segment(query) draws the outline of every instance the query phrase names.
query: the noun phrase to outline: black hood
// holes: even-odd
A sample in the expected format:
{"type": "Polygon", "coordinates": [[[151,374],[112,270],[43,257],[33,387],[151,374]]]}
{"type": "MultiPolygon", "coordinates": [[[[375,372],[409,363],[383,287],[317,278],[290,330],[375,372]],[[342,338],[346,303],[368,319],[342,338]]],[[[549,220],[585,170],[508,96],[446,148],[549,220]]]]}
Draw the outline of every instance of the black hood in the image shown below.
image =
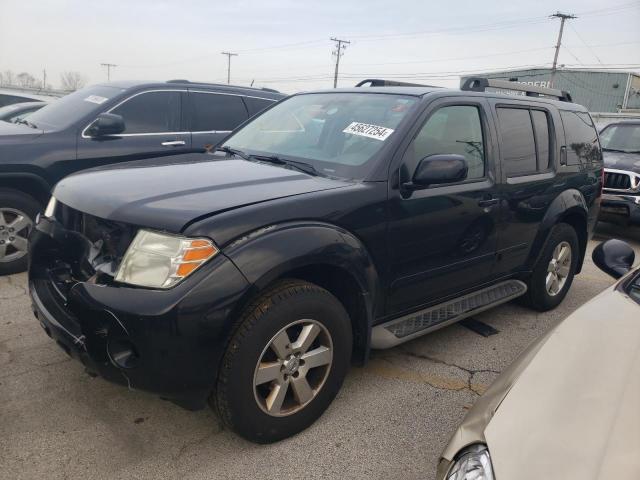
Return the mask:
{"type": "Polygon", "coordinates": [[[608,168],[629,171],[637,173],[640,173],[640,153],[629,153],[610,151],[603,151],[604,161],[605,167],[608,168]]]}
{"type": "Polygon", "coordinates": [[[118,167],[114,166],[84,171],[70,176],[60,181],[55,188],[54,195],[60,202],[75,209],[98,217],[171,232],[180,232],[190,221],[243,206],[290,196],[343,187],[350,183],[321,177],[315,177],[298,171],[276,166],[238,159],[215,160],[208,156],[200,154],[175,156],[152,164],[148,161],[134,162],[118,167]]]}

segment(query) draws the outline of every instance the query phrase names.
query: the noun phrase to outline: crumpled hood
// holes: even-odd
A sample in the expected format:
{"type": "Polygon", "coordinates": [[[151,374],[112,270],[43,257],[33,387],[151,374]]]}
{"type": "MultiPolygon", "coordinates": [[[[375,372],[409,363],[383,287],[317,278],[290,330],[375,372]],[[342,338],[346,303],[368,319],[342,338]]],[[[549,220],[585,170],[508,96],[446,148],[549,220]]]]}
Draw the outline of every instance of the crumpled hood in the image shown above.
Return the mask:
{"type": "Polygon", "coordinates": [[[630,171],[640,173],[640,154],[634,153],[628,153],[607,151],[603,151],[605,168],[609,168],[630,171]]]}
{"type": "Polygon", "coordinates": [[[498,408],[484,432],[491,456],[497,480],[513,479],[524,480],[554,479],[571,480],[637,480],[640,476],[640,357],[640,306],[620,292],[610,288],[563,321],[551,334],[521,374],[498,408]]]}
{"type": "Polygon", "coordinates": [[[56,185],[53,195],[61,202],[75,209],[98,217],[171,232],[180,232],[186,224],[196,219],[243,206],[284,197],[343,187],[349,183],[320,177],[314,177],[298,171],[271,165],[237,159],[216,160],[214,156],[203,154],[187,154],[154,161],[149,160],[83,171],[65,178],[56,185]]]}

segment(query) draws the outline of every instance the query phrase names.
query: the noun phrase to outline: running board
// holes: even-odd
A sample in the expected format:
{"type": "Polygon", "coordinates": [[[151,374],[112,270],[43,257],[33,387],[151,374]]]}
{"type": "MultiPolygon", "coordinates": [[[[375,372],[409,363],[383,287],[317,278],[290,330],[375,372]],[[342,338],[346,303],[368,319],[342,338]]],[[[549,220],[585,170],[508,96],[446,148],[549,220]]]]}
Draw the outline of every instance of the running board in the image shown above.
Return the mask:
{"type": "Polygon", "coordinates": [[[421,311],[392,320],[374,327],[372,331],[371,347],[375,349],[383,349],[392,347],[456,322],[465,318],[506,302],[525,294],[527,290],[526,284],[518,280],[509,280],[431,307],[421,311]]]}

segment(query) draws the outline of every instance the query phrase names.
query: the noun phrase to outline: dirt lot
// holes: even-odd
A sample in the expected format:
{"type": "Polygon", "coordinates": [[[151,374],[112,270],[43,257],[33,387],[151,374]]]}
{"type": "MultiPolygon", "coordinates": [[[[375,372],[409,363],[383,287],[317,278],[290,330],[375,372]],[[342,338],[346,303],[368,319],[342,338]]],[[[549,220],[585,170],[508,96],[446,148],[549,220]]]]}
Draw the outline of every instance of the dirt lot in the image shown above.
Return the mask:
{"type": "Polygon", "coordinates": [[[590,244],[588,261],[563,304],[553,312],[537,314],[510,303],[475,317],[499,330],[499,334],[485,338],[457,324],[391,350],[375,352],[367,367],[352,369],[338,398],[316,424],[296,437],[266,447],[252,444],[223,429],[211,411],[189,412],[144,392],[131,391],[85,374],[80,364],[69,359],[46,335],[32,316],[25,288],[25,274],[0,278],[0,479],[79,478],[211,479],[252,478],[258,479],[319,478],[433,479],[437,456],[473,401],[528,344],[614,281],[593,267],[589,253],[598,241],[610,235],[628,240],[640,254],[640,232],[604,225],[590,244]]]}

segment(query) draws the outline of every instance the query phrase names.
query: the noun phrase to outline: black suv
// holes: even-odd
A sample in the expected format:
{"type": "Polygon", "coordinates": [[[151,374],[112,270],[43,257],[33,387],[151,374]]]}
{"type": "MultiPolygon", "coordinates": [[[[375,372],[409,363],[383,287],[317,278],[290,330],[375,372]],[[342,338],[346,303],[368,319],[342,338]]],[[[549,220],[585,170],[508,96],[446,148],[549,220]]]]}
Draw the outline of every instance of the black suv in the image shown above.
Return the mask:
{"type": "Polygon", "coordinates": [[[217,144],[234,129],[250,117],[285,96],[271,90],[196,83],[177,80],[160,83],[119,82],[93,86],[73,93],[54,102],[14,124],[0,122],[0,274],[22,271],[27,267],[27,237],[36,215],[48,201],[52,187],[57,181],[73,172],[95,166],[138,159],[201,151],[217,144]]]}
{"type": "Polygon", "coordinates": [[[305,428],[321,415],[338,392],[351,361],[363,363],[372,348],[390,347],[517,297],[539,310],[553,309],[565,297],[575,273],[580,272],[588,240],[597,219],[603,168],[597,133],[585,108],[550,96],[565,97],[559,91],[526,86],[528,97],[486,92],[492,86],[522,90],[522,85],[481,79],[460,90],[399,86],[344,89],[297,94],[276,104],[238,130],[207,158],[176,158],[122,168],[116,165],[74,174],[59,183],[32,236],[29,286],[35,313],[45,331],[92,372],[129,387],[151,391],[188,408],[201,408],[208,398],[228,426],[257,443],[279,440],[305,428]]]}
{"type": "Polygon", "coordinates": [[[640,120],[628,120],[607,125],[600,133],[605,165],[605,178],[600,219],[605,221],[622,222],[638,225],[640,224],[640,120]]]}

